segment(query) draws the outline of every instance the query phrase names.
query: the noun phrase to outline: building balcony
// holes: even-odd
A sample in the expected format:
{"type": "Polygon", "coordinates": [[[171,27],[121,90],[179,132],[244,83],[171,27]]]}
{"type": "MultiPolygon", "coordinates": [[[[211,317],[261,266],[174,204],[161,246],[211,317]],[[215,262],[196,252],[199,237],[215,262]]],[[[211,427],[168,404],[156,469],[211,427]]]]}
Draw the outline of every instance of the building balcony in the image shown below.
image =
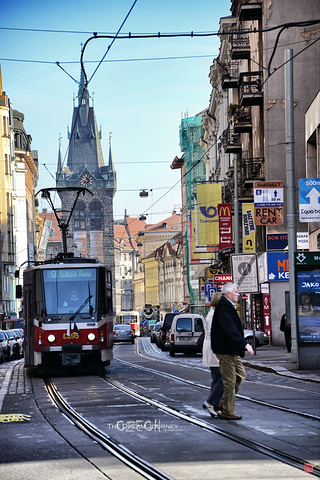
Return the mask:
{"type": "Polygon", "coordinates": [[[264,169],[264,157],[258,157],[256,158],[245,158],[241,160],[240,165],[240,176],[242,184],[246,185],[251,184],[255,181],[263,181],[265,176],[264,169]]]}
{"type": "Polygon", "coordinates": [[[240,74],[240,104],[242,107],[249,106],[259,106],[263,104],[262,79],[262,71],[257,71],[255,72],[246,72],[240,74]]]}
{"type": "Polygon", "coordinates": [[[262,17],[262,2],[259,2],[251,3],[247,0],[243,0],[239,6],[239,15],[240,21],[247,21],[260,20],[262,17]]]}
{"type": "Polygon", "coordinates": [[[229,126],[223,133],[223,142],[225,153],[239,153],[242,151],[242,147],[241,138],[239,133],[235,133],[233,128],[229,126]]]}
{"type": "Polygon", "coordinates": [[[234,132],[237,133],[250,133],[252,130],[252,122],[251,107],[240,107],[239,110],[238,114],[234,119],[234,132]]]}
{"type": "Polygon", "coordinates": [[[244,34],[235,34],[231,35],[231,56],[232,60],[247,59],[251,58],[250,57],[250,49],[249,36],[250,35],[242,33],[244,34]]]}
{"type": "Polygon", "coordinates": [[[222,74],[221,75],[221,85],[223,89],[236,88],[238,87],[239,75],[240,70],[239,67],[239,62],[234,60],[235,61],[230,61],[225,63],[222,74]]]}

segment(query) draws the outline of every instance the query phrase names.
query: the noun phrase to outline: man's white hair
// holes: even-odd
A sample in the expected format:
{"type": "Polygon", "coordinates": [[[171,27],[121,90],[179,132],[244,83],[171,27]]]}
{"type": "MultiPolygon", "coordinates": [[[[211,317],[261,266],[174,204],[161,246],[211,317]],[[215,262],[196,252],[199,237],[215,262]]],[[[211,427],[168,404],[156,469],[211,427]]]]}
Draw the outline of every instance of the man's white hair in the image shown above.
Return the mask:
{"type": "Polygon", "coordinates": [[[238,288],[238,287],[235,283],[229,282],[222,285],[221,292],[224,296],[225,295],[229,292],[231,292],[235,289],[233,288],[238,288]]]}

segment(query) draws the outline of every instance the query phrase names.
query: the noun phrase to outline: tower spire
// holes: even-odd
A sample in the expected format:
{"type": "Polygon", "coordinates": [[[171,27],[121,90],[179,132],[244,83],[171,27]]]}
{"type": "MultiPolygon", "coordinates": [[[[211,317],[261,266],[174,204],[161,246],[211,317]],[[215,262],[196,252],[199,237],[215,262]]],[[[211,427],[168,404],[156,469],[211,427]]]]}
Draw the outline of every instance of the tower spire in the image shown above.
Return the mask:
{"type": "Polygon", "coordinates": [[[112,132],[109,132],[109,159],[108,166],[109,172],[110,172],[114,171],[114,167],[112,153],[111,144],[112,132]]]}
{"type": "Polygon", "coordinates": [[[61,138],[61,133],[59,133],[59,139],[58,137],[59,143],[58,160],[57,164],[57,168],[56,179],[58,180],[62,172],[62,159],[61,146],[61,142],[62,136],[61,138]]]}
{"type": "Polygon", "coordinates": [[[77,98],[78,96],[78,104],[79,106],[84,104],[89,106],[89,93],[88,89],[85,84],[84,74],[82,69],[81,67],[80,74],[80,79],[78,93],[77,98]]]}

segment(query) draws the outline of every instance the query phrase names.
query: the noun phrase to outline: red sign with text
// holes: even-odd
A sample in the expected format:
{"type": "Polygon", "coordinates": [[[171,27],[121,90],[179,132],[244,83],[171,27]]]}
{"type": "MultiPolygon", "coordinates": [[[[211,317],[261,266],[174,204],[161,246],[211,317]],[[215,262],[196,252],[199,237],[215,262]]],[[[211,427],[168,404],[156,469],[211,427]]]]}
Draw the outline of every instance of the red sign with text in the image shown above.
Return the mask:
{"type": "Polygon", "coordinates": [[[232,224],[231,205],[229,202],[224,204],[218,204],[219,222],[219,236],[220,250],[223,250],[225,248],[232,248],[232,224]]]}

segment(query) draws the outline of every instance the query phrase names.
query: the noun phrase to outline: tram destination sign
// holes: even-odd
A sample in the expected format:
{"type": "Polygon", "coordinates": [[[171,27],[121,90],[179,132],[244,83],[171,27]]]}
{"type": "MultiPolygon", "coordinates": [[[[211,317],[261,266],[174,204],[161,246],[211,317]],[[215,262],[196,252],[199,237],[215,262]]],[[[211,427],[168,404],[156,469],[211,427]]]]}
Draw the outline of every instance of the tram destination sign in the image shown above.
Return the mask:
{"type": "Polygon", "coordinates": [[[272,181],[270,182],[254,182],[254,207],[255,217],[254,221],[255,225],[283,225],[283,181],[272,181]]]}

